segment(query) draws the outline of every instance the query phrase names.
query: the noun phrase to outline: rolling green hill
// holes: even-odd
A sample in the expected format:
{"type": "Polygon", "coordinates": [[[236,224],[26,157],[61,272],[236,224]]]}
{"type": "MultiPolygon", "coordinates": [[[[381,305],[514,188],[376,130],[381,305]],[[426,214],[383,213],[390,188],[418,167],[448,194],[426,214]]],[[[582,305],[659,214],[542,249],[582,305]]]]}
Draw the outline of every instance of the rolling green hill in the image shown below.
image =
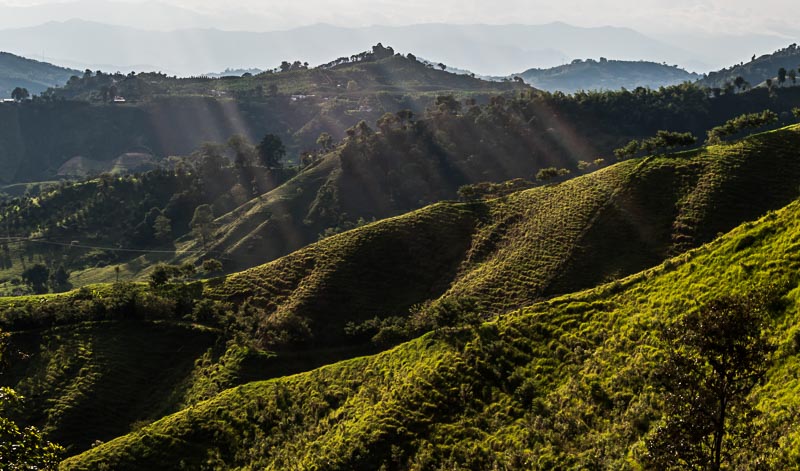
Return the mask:
{"type": "Polygon", "coordinates": [[[660,423],[662,402],[652,373],[668,352],[656,333],[723,293],[740,294],[766,284],[777,286],[781,302],[772,307],[768,333],[779,347],[765,379],[751,394],[757,413],[751,425],[760,437],[734,449],[733,462],[748,468],[758,463],[772,469],[793,467],[800,430],[797,426],[796,370],[798,355],[796,339],[800,225],[800,205],[795,203],[754,223],[748,223],[716,241],[632,277],[583,292],[549,300],[471,328],[443,329],[378,355],[338,363],[303,374],[240,386],[62,463],[63,469],[140,469],[144,467],[179,469],[492,469],[549,469],[556,468],[639,469],[646,465],[645,441],[660,423]]]}
{"type": "Polygon", "coordinates": [[[800,127],[796,126],[754,136],[735,143],[666,156],[627,161],[560,184],[536,188],[486,202],[440,204],[329,238],[270,263],[229,277],[220,285],[209,288],[209,296],[238,302],[249,297],[263,298],[264,314],[269,320],[260,331],[302,325],[310,339],[327,345],[340,336],[346,322],[367,320],[376,317],[406,316],[409,308],[424,301],[473,299],[485,314],[499,314],[550,296],[571,292],[637,272],[666,258],[702,244],[743,222],[786,204],[798,196],[800,127]]]}
{"type": "Polygon", "coordinates": [[[656,89],[660,87],[680,84],[684,82],[695,82],[700,76],[688,72],[675,66],[643,61],[631,61],[609,60],[602,58],[598,61],[592,60],[576,60],[571,63],[547,69],[531,69],[516,75],[535,88],[554,92],[573,93],[579,90],[617,90],[623,88],[630,90],[640,87],[656,89]]]}
{"type": "MultiPolygon", "coordinates": [[[[372,352],[443,326],[494,318],[550,298],[632,274],[715,238],[718,234],[794,200],[798,195],[800,126],[793,126],[733,143],[685,153],[627,161],[563,183],[530,189],[493,200],[462,203],[442,203],[327,238],[261,267],[203,283],[178,284],[157,288],[126,284],[95,286],[66,294],[0,299],[0,328],[12,332],[12,347],[23,359],[1,379],[30,397],[27,421],[43,427],[78,453],[94,442],[129,432],[160,416],[247,381],[272,378],[372,352]],[[122,384],[125,378],[155,378],[147,392],[122,384]],[[162,371],[164,355],[168,355],[175,368],[162,371]],[[111,419],[104,412],[113,406],[118,411],[111,419]],[[273,356],[256,353],[265,350],[275,352],[273,356]],[[78,421],[86,431],[76,431],[78,421]]],[[[451,355],[450,348],[431,337],[395,351],[412,352],[434,341],[434,351],[420,350],[426,369],[437,375],[439,353],[451,355]]],[[[330,371],[343,377],[378,360],[359,360],[295,378],[318,378],[330,371]]],[[[340,388],[341,395],[324,392],[321,401],[339,404],[358,391],[360,379],[340,388]]],[[[615,282],[596,292],[603,293],[619,290],[629,282],[615,282]]],[[[417,366],[410,360],[386,360],[408,364],[413,379],[417,366]]],[[[156,461],[169,454],[167,446],[151,455],[156,461]]],[[[202,443],[216,432],[185,440],[202,443]]],[[[182,456],[183,438],[171,443],[182,456]]],[[[403,433],[423,433],[411,423],[403,433]]],[[[566,355],[554,344],[548,354],[566,355]]],[[[267,454],[252,457],[255,468],[267,454]]],[[[533,391],[552,390],[536,382],[533,391]]],[[[377,381],[394,381],[383,374],[377,381]]],[[[220,451],[229,461],[229,450],[220,451]]]]}
{"type": "Polygon", "coordinates": [[[50,88],[64,86],[71,76],[77,75],[78,71],[53,65],[48,63],[33,60],[0,51],[0,98],[10,98],[13,90],[18,87],[25,88],[32,94],[38,94],[50,88]]]}

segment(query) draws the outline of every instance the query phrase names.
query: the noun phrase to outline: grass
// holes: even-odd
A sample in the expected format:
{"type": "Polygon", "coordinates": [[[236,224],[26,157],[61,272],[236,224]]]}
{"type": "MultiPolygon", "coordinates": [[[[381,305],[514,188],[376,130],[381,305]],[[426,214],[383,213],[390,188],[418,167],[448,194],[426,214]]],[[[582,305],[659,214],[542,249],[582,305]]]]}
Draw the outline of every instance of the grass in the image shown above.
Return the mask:
{"type": "MultiPolygon", "coordinates": [[[[500,319],[473,332],[445,330],[374,357],[365,357],[281,380],[250,384],[191,407],[143,431],[69,462],[77,469],[95,468],[103,460],[113,469],[135,469],[144,465],[197,468],[220,464],[280,469],[299,459],[305,467],[342,468],[416,467],[420,469],[462,463],[468,468],[487,468],[496,462],[508,467],[625,467],[637,460],[643,434],[657,418],[657,402],[646,389],[646,374],[658,355],[651,330],[717,292],[744,289],[744,282],[785,279],[795,267],[796,206],[735,231],[722,240],[659,265],[670,254],[697,247],[741,223],[797,198],[799,127],[791,127],[734,143],[681,154],[628,161],[561,184],[531,189],[489,202],[458,203],[446,202],[330,237],[261,267],[205,283],[204,296],[237,304],[258,304],[259,334],[304,325],[302,342],[267,358],[221,349],[187,355],[200,363],[182,372],[190,383],[169,405],[192,404],[242,382],[292,374],[369,351],[344,332],[348,323],[395,316],[407,317],[419,303],[472,298],[483,317],[500,319]],[[596,289],[560,298],[564,294],[613,280],[596,289]]],[[[79,292],[64,295],[0,300],[0,325],[12,325],[22,308],[77,299],[79,292]]],[[[74,324],[82,319],[40,309],[56,321],[74,324]]],[[[92,288],[98,299],[112,297],[113,288],[103,284],[92,288]]],[[[152,402],[143,416],[155,417],[165,409],[152,402]]],[[[150,363],[143,361],[132,375],[147,374],[150,363]]],[[[58,410],[49,403],[34,401],[41,411],[58,410]]],[[[135,391],[122,389],[119,397],[136,397],[135,391]]],[[[53,392],[44,382],[39,397],[53,392]]],[[[19,372],[19,382],[35,373],[19,372]]],[[[127,418],[117,431],[131,426],[127,418]]]]}
{"type": "Polygon", "coordinates": [[[796,393],[799,379],[791,373],[798,363],[796,334],[800,235],[800,202],[744,226],[713,242],[639,274],[583,292],[552,299],[509,314],[476,328],[439,331],[376,356],[354,359],[295,376],[243,385],[64,462],[63,469],[140,469],[149,465],[178,469],[379,469],[552,469],[643,469],[644,436],[659,422],[659,399],[652,386],[650,373],[664,352],[654,332],[722,293],[741,293],[768,282],[783,286],[784,308],[775,313],[769,333],[780,348],[766,381],[751,394],[760,414],[753,424],[766,438],[736,451],[745,468],[760,459],[771,469],[791,467],[800,435],[796,420],[799,409],[796,393]]]}
{"type": "Polygon", "coordinates": [[[657,264],[669,256],[703,244],[743,222],[786,204],[798,195],[800,126],[750,137],[741,142],[679,154],[628,161],[560,184],[531,189],[489,202],[463,203],[442,203],[329,238],[265,265],[233,275],[221,282],[209,285],[209,297],[238,301],[255,297],[264,299],[265,315],[280,319],[301,318],[320,339],[338,338],[346,322],[407,314],[413,305],[439,299],[474,298],[487,317],[531,304],[541,299],[582,289],[625,276],[657,264]]]}

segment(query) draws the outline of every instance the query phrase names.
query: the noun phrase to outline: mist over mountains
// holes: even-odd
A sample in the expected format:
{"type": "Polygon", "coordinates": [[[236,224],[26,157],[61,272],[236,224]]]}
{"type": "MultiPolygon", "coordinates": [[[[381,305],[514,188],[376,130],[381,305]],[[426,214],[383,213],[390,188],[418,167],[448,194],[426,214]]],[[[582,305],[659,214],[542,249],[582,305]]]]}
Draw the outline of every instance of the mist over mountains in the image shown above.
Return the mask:
{"type": "MultiPolygon", "coordinates": [[[[176,75],[197,75],[229,68],[274,68],[284,60],[300,60],[315,65],[368,48],[379,42],[391,45],[399,52],[412,52],[428,59],[484,75],[510,75],[533,67],[544,68],[566,64],[577,58],[605,58],[621,60],[646,60],[680,66],[701,73],[744,60],[754,53],[765,53],[787,44],[786,38],[763,36],[754,43],[765,50],[724,49],[718,42],[697,41],[696,47],[676,46],[670,42],[649,37],[632,29],[608,26],[587,28],[558,23],[539,25],[480,25],[424,24],[405,26],[344,27],[320,24],[281,31],[261,32],[223,31],[223,20],[214,28],[196,27],[206,24],[203,16],[152,3],[144,4],[139,12],[127,7],[105,17],[100,3],[92,20],[68,19],[68,10],[59,14],[67,20],[34,25],[32,18],[22,18],[15,24],[28,26],[10,27],[6,12],[10,7],[0,7],[0,26],[7,28],[0,31],[0,49],[17,54],[71,67],[124,71],[157,70],[176,75]],[[142,28],[111,24],[130,13],[130,20],[146,26],[142,28]],[[161,30],[169,24],[175,25],[173,30],[161,30]]],[[[57,14],[64,7],[55,5],[57,14]]],[[[11,16],[20,14],[17,8],[11,16]]]]}

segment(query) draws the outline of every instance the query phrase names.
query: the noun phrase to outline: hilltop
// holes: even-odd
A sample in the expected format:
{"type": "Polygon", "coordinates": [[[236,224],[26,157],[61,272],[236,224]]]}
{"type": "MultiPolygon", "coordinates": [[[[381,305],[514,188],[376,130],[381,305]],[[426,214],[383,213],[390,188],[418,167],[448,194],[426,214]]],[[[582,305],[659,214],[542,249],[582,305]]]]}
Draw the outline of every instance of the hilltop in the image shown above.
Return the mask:
{"type": "Polygon", "coordinates": [[[0,177],[3,183],[31,182],[55,179],[64,164],[77,157],[96,163],[98,168],[109,167],[108,163],[128,153],[145,153],[156,159],[189,154],[205,142],[224,142],[237,133],[256,143],[268,132],[279,135],[287,147],[292,163],[297,163],[300,153],[315,149],[320,133],[327,132],[336,140],[345,138],[344,131],[362,121],[374,123],[385,113],[407,109],[420,114],[433,105],[437,96],[451,95],[459,99],[487,103],[490,98],[531,89],[524,84],[490,82],[429,67],[413,58],[396,56],[390,48],[377,47],[372,51],[339,59],[323,67],[312,69],[298,62],[285,65],[285,71],[238,77],[210,78],[206,77],[176,78],[157,73],[129,74],[94,72],[80,74],[60,88],[48,90],[42,97],[24,106],[0,106],[0,119],[15,124],[0,130],[0,165],[6,170],[0,177]],[[111,102],[116,95],[125,98],[124,104],[111,102]]]}
{"type": "Polygon", "coordinates": [[[18,87],[25,88],[32,94],[38,94],[50,88],[65,85],[71,76],[78,75],[78,71],[50,64],[29,59],[4,52],[0,52],[0,98],[10,98],[13,90],[18,87]]]}
{"type": "Polygon", "coordinates": [[[520,77],[527,83],[536,88],[553,92],[558,91],[566,93],[573,93],[580,90],[617,90],[623,88],[630,90],[640,87],[656,89],[663,86],[667,86],[696,81],[700,76],[677,67],[645,61],[631,61],[609,60],[601,57],[599,62],[591,59],[583,60],[577,59],[568,64],[546,69],[531,69],[513,76],[520,77]]]}
{"type": "Polygon", "coordinates": [[[762,55],[758,57],[754,55],[751,61],[739,64],[714,72],[709,73],[706,77],[698,81],[699,85],[710,88],[719,88],[734,87],[736,79],[740,77],[745,80],[747,84],[745,88],[751,88],[760,85],[768,79],[772,80],[776,86],[794,86],[797,82],[790,77],[800,75],[800,50],[795,43],[771,54],[762,55]],[[778,72],[781,67],[785,69],[789,75],[784,83],[779,83],[778,72]]]}
{"type": "MultiPolygon", "coordinates": [[[[558,184],[534,188],[487,201],[441,203],[333,236],[263,266],[219,279],[148,287],[143,285],[96,285],[66,294],[0,299],[0,326],[11,333],[12,350],[21,354],[2,380],[32,399],[25,416],[79,453],[96,440],[107,440],[136,429],[163,415],[195,404],[191,410],[206,410],[197,403],[227,388],[258,379],[268,379],[384,349],[432,329],[496,318],[519,308],[656,266],[669,256],[703,244],[739,224],[797,198],[799,126],[795,126],[733,143],[674,155],[631,160],[558,184]],[[164,371],[160,352],[172,352],[172,367],[164,371]],[[145,378],[151,378],[146,388],[137,387],[145,378]],[[115,410],[113,421],[104,411],[115,410]]],[[[298,378],[313,378],[346,367],[334,366],[298,378]]],[[[378,358],[388,358],[417,347],[404,347],[378,358]]],[[[437,364],[435,354],[424,350],[420,354],[437,364]]],[[[169,461],[167,447],[153,454],[169,461]]],[[[428,345],[430,337],[409,345],[428,345]]],[[[369,359],[346,364],[364,366],[369,359]]]]}
{"type": "Polygon", "coordinates": [[[64,469],[95,469],[102,466],[123,470],[152,466],[280,469],[290,466],[327,469],[428,469],[437,467],[550,469],[556,467],[635,469],[646,465],[645,439],[652,437],[663,416],[663,398],[656,388],[653,373],[668,351],[657,334],[723,293],[742,294],[757,286],[774,285],[779,300],[770,307],[768,335],[779,348],[763,382],[755,386],[751,396],[757,413],[751,423],[764,438],[733,448],[737,462],[746,467],[758,461],[772,468],[788,468],[798,439],[796,382],[791,372],[797,365],[797,241],[800,236],[800,205],[796,203],[745,225],[707,245],[631,277],[590,290],[531,305],[487,323],[456,329],[444,328],[379,355],[355,359],[294,376],[239,386],[64,462],[64,469]]]}

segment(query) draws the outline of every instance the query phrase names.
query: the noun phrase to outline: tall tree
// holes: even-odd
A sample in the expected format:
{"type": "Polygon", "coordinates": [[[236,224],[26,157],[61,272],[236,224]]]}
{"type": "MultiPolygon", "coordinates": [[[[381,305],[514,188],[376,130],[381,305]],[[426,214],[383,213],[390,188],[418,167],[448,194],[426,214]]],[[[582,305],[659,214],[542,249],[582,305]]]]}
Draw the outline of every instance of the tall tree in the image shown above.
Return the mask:
{"type": "Polygon", "coordinates": [[[779,85],[783,85],[783,83],[785,83],[787,75],[787,70],[783,67],[781,67],[778,71],[778,75],[777,77],[779,85]]]}
{"type": "Polygon", "coordinates": [[[190,225],[196,237],[200,238],[204,248],[207,247],[208,242],[213,232],[214,220],[213,210],[211,206],[207,204],[203,204],[198,206],[195,210],[190,225]]]}
{"type": "Polygon", "coordinates": [[[29,91],[25,88],[19,87],[17,87],[12,91],[11,98],[17,101],[23,101],[29,98],[31,96],[30,95],[29,91]]]}
{"type": "Polygon", "coordinates": [[[281,161],[286,156],[286,150],[280,138],[273,134],[266,134],[258,145],[257,148],[257,153],[261,164],[268,168],[280,168],[282,165],[281,161]]]}
{"type": "Polygon", "coordinates": [[[698,311],[688,314],[673,328],[667,330],[663,338],[671,350],[655,375],[657,383],[664,395],[665,419],[647,441],[648,457],[656,469],[707,469],[718,471],[730,458],[726,440],[731,433],[728,426],[734,419],[740,422],[740,430],[746,429],[746,421],[751,407],[747,400],[748,394],[767,371],[769,358],[774,348],[765,334],[769,296],[759,292],[744,297],[726,296],[713,301],[698,311]]]}
{"type": "Polygon", "coordinates": [[[36,264],[22,272],[21,278],[28,284],[35,293],[40,294],[47,292],[47,285],[50,275],[50,270],[44,264],[36,264]]]}
{"type": "Polygon", "coordinates": [[[156,217],[153,227],[155,237],[158,241],[162,242],[166,242],[171,238],[172,232],[171,220],[163,214],[161,214],[156,217]]]}

